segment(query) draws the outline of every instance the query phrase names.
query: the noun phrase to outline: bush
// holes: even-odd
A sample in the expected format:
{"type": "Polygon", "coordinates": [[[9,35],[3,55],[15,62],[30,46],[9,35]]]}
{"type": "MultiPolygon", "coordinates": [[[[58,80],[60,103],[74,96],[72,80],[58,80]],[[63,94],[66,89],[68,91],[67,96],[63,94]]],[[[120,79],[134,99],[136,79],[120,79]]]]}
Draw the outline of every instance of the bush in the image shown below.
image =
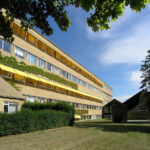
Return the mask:
{"type": "Polygon", "coordinates": [[[13,134],[25,133],[33,131],[48,129],[52,128],[57,127],[67,126],[70,125],[70,120],[72,119],[69,113],[65,112],[58,111],[52,110],[41,110],[33,111],[29,109],[25,109],[20,112],[15,113],[11,114],[0,114],[0,136],[3,136],[13,134]]]}
{"type": "Polygon", "coordinates": [[[24,110],[28,109],[33,111],[46,110],[52,110],[65,112],[69,114],[70,118],[70,124],[68,125],[73,125],[74,121],[74,110],[73,106],[72,106],[69,104],[65,102],[49,103],[35,103],[25,102],[22,106],[21,110],[23,111],[24,110]]]}
{"type": "Polygon", "coordinates": [[[117,103],[114,103],[112,106],[112,121],[115,123],[120,123],[128,121],[127,120],[127,112],[126,105],[117,103]]]}

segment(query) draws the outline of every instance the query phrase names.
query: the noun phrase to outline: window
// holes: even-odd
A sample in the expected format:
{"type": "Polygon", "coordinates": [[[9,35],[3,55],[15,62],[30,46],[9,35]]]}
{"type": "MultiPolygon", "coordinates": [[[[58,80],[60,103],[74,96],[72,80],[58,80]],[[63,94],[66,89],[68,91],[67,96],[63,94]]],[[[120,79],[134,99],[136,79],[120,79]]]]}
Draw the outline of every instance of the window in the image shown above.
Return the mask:
{"type": "Polygon", "coordinates": [[[0,49],[2,49],[2,39],[0,39],[0,49]]]}
{"type": "Polygon", "coordinates": [[[13,113],[17,111],[18,109],[18,103],[10,102],[4,102],[4,112],[7,113],[13,113]]]}
{"type": "Polygon", "coordinates": [[[47,67],[48,71],[52,72],[53,70],[53,65],[49,63],[48,62],[47,67]]]}
{"type": "Polygon", "coordinates": [[[45,61],[44,60],[39,58],[39,67],[43,68],[44,70],[45,68],[45,61]]]}
{"type": "Polygon", "coordinates": [[[70,80],[71,80],[71,74],[68,73],[67,75],[67,79],[70,80]]]}
{"type": "Polygon", "coordinates": [[[76,80],[75,76],[72,76],[72,81],[75,82],[76,80]]]}
{"type": "Polygon", "coordinates": [[[24,55],[25,52],[23,52],[25,51],[20,48],[15,46],[15,56],[17,56],[22,59],[24,59],[25,56],[24,55]]]}
{"type": "Polygon", "coordinates": [[[32,55],[33,54],[28,53],[28,62],[29,62],[35,65],[36,63],[36,56],[32,55]]]}
{"type": "Polygon", "coordinates": [[[79,84],[79,79],[77,77],[76,80],[77,84],[79,84]]]}
{"type": "Polygon", "coordinates": [[[35,97],[29,96],[27,98],[28,103],[29,102],[35,102],[35,97]]]}
{"type": "Polygon", "coordinates": [[[11,44],[5,41],[3,41],[4,46],[3,44],[3,50],[9,53],[11,53],[11,44]]]}
{"type": "Polygon", "coordinates": [[[62,71],[62,77],[65,78],[66,77],[66,73],[63,69],[62,71]]]}
{"type": "Polygon", "coordinates": [[[84,82],[84,86],[86,87],[86,82],[84,82]]]}
{"type": "Polygon", "coordinates": [[[89,88],[89,84],[87,83],[86,87],[89,88]]]}
{"type": "Polygon", "coordinates": [[[7,52],[10,53],[11,53],[11,44],[7,42],[2,40],[1,38],[0,40],[0,49],[2,49],[7,52]]]}
{"type": "Polygon", "coordinates": [[[38,98],[38,102],[40,103],[44,103],[44,98],[38,98]]]}
{"type": "Polygon", "coordinates": [[[55,71],[58,76],[59,74],[59,68],[57,67],[55,67],[55,71]]]}
{"type": "Polygon", "coordinates": [[[80,84],[83,85],[83,81],[81,80],[80,79],[80,84]]]}
{"type": "Polygon", "coordinates": [[[53,102],[53,99],[47,99],[47,103],[49,103],[53,102]]]}

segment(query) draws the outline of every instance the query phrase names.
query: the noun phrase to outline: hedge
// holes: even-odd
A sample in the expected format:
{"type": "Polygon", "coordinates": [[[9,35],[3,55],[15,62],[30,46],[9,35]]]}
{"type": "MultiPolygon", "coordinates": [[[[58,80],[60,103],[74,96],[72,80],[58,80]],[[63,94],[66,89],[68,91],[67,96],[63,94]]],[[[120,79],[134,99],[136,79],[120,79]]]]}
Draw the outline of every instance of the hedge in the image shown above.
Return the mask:
{"type": "Polygon", "coordinates": [[[24,109],[23,111],[11,114],[0,114],[0,136],[4,136],[14,134],[25,133],[30,132],[47,129],[58,127],[61,127],[70,125],[70,120],[72,119],[69,113],[65,112],[50,110],[34,111],[27,109],[26,110],[24,109]]]}
{"type": "Polygon", "coordinates": [[[28,109],[33,111],[46,110],[52,110],[65,112],[69,114],[70,116],[70,125],[73,125],[74,123],[74,110],[73,106],[72,106],[66,102],[49,103],[38,103],[34,102],[36,103],[26,102],[22,105],[21,110],[22,111],[28,109]]]}
{"type": "Polygon", "coordinates": [[[45,77],[51,80],[54,80],[55,81],[71,87],[75,89],[79,88],[76,86],[78,85],[74,83],[65,79],[60,77],[60,76],[53,74],[43,70],[44,69],[39,68],[35,66],[30,65],[26,65],[23,61],[19,63],[15,58],[11,56],[12,57],[6,56],[2,56],[1,53],[0,51],[0,63],[5,65],[19,70],[24,71],[38,75],[44,76],[45,77]]]}
{"type": "Polygon", "coordinates": [[[48,109],[59,111],[66,112],[71,114],[74,115],[74,110],[73,106],[72,106],[66,102],[49,103],[37,103],[39,102],[35,103],[37,102],[33,103],[29,102],[25,102],[22,106],[21,110],[28,109],[35,111],[39,110],[43,110],[48,109]]]}
{"type": "Polygon", "coordinates": [[[112,106],[112,121],[115,123],[120,123],[128,121],[127,120],[127,109],[125,104],[114,103],[112,106]]]}

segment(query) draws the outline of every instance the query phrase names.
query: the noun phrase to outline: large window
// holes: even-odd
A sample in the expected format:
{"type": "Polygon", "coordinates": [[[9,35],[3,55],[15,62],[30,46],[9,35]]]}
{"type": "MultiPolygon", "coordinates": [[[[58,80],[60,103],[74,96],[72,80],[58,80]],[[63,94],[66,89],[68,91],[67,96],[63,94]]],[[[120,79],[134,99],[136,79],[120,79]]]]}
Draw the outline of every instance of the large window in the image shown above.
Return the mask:
{"type": "Polygon", "coordinates": [[[39,58],[39,67],[43,68],[44,70],[45,68],[45,61],[44,60],[39,58]]]}
{"type": "Polygon", "coordinates": [[[38,98],[38,102],[40,103],[44,103],[44,98],[38,98]]]}
{"type": "Polygon", "coordinates": [[[49,63],[48,62],[47,67],[48,71],[52,72],[53,70],[53,65],[49,63]]]}
{"type": "Polygon", "coordinates": [[[20,48],[15,46],[15,56],[17,56],[22,59],[26,58],[25,57],[24,55],[25,51],[24,50],[20,48]]]}
{"type": "Polygon", "coordinates": [[[81,80],[80,79],[80,84],[83,85],[83,81],[81,80]]]}
{"type": "Polygon", "coordinates": [[[62,72],[62,77],[65,78],[66,77],[66,73],[63,69],[62,71],[61,74],[62,72]]]}
{"type": "Polygon", "coordinates": [[[27,99],[28,102],[35,102],[35,97],[32,96],[28,96],[27,99]]]}
{"type": "Polygon", "coordinates": [[[0,49],[2,49],[2,39],[0,39],[0,49]]]}
{"type": "Polygon", "coordinates": [[[76,77],[74,76],[72,76],[72,81],[75,82],[76,81],[76,77]]]}
{"type": "Polygon", "coordinates": [[[36,56],[32,55],[33,54],[28,53],[28,62],[29,62],[35,65],[36,63],[36,56]]]}
{"type": "Polygon", "coordinates": [[[70,80],[71,80],[71,74],[68,73],[67,75],[67,79],[70,80]]]}
{"type": "Polygon", "coordinates": [[[5,101],[4,104],[4,112],[7,113],[13,113],[17,111],[18,109],[18,103],[10,102],[5,101]]]}
{"type": "Polygon", "coordinates": [[[0,49],[2,49],[7,52],[10,53],[11,53],[11,44],[1,39],[0,40],[0,49]]]}
{"type": "Polygon", "coordinates": [[[60,69],[57,67],[55,67],[55,71],[57,75],[59,75],[60,69]]]}
{"type": "Polygon", "coordinates": [[[84,84],[85,88],[87,84],[86,83],[85,81],[84,84]]]}
{"type": "Polygon", "coordinates": [[[79,79],[77,77],[76,80],[77,84],[79,84],[79,79]]]}
{"type": "Polygon", "coordinates": [[[3,41],[4,45],[3,46],[3,50],[9,53],[11,53],[11,44],[5,41],[3,41]]]}

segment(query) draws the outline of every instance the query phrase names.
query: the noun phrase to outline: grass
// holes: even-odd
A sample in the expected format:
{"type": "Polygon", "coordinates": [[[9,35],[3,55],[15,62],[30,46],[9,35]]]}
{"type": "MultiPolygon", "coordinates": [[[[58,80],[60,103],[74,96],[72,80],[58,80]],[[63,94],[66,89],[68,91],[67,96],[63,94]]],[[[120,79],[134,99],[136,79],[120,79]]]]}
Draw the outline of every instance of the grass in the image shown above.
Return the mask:
{"type": "Polygon", "coordinates": [[[117,124],[102,120],[97,120],[95,121],[91,121],[79,122],[75,123],[75,126],[71,127],[64,127],[60,128],[41,131],[23,134],[3,137],[0,138],[0,149],[3,150],[11,150],[9,149],[16,150],[149,150],[150,148],[150,123],[135,123],[117,124]]]}

